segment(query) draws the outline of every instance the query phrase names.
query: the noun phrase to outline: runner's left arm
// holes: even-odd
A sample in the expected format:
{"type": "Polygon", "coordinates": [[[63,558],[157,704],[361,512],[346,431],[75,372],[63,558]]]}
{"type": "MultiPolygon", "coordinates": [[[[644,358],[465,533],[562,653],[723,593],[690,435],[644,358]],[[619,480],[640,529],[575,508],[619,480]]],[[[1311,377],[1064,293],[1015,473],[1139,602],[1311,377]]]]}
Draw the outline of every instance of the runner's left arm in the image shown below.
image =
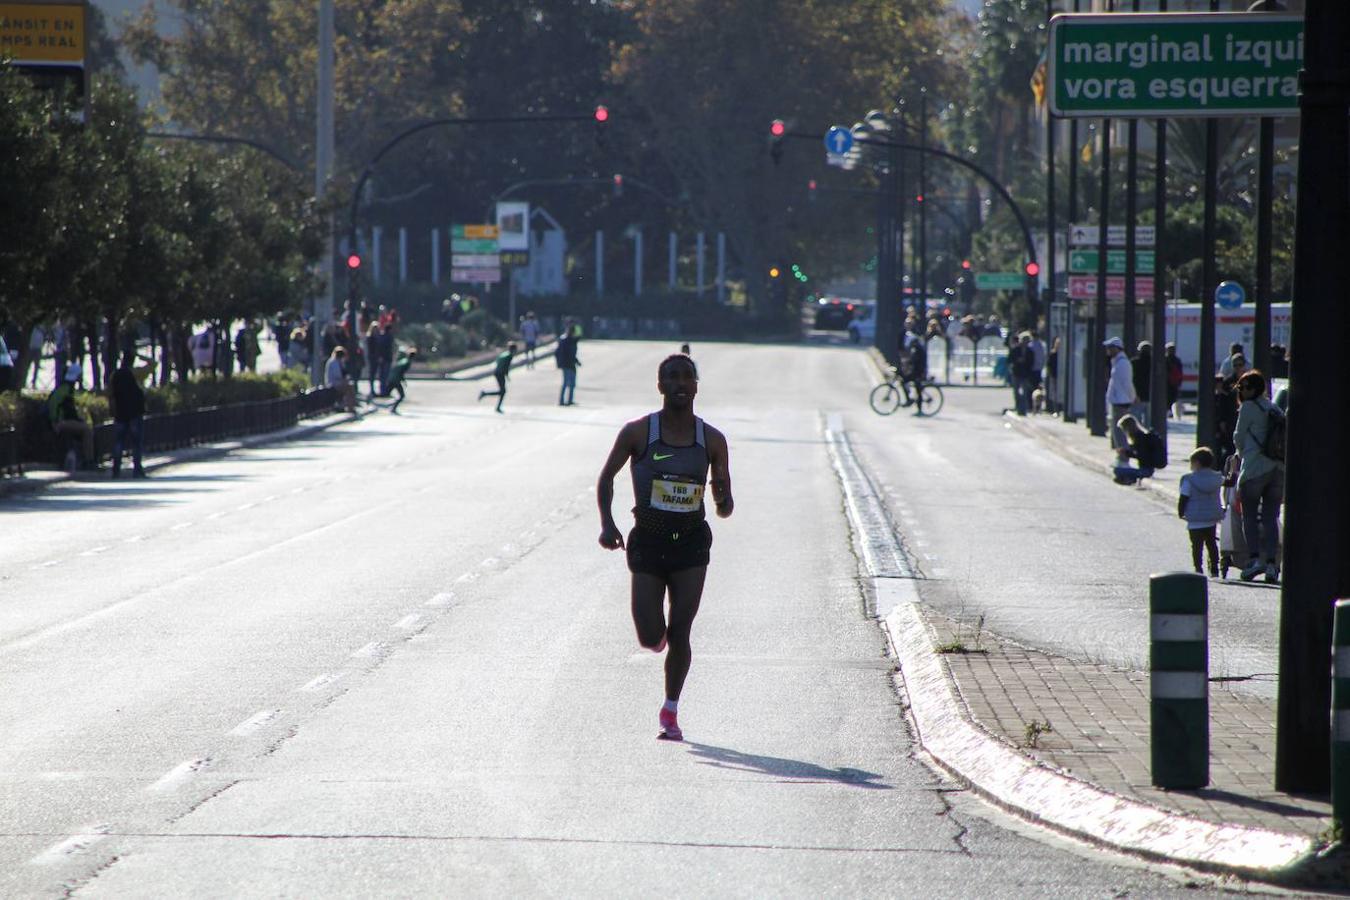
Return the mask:
{"type": "Polygon", "coordinates": [[[711,488],[717,515],[721,518],[728,518],[734,509],[729,468],[729,447],[725,436],[718,430],[708,426],[708,444],[711,472],[711,488]]]}

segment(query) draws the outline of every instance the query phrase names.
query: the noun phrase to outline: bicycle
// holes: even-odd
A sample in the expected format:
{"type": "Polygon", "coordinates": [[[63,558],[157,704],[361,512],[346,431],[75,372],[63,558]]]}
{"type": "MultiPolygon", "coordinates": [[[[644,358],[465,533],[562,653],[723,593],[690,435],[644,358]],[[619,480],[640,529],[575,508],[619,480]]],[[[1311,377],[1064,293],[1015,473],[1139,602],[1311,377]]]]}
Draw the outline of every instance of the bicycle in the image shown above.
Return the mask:
{"type": "Polygon", "coordinates": [[[943,406],[944,398],[940,387],[931,380],[925,380],[917,385],[913,381],[900,378],[899,374],[893,372],[888,379],[874,388],[869,397],[870,406],[877,414],[885,416],[892,414],[902,407],[917,405],[916,416],[932,416],[937,414],[943,406]]]}

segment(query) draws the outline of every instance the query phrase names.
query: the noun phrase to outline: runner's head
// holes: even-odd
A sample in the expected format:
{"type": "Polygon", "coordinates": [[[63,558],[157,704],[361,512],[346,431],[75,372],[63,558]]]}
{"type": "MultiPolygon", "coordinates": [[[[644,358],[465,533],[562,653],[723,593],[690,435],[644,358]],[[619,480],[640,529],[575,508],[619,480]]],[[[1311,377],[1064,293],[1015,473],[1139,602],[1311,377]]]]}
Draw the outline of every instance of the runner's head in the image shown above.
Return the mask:
{"type": "Polygon", "coordinates": [[[681,407],[689,405],[697,394],[698,386],[698,375],[695,363],[689,356],[682,354],[673,354],[663,359],[658,368],[658,390],[663,396],[668,407],[675,406],[681,407]]]}

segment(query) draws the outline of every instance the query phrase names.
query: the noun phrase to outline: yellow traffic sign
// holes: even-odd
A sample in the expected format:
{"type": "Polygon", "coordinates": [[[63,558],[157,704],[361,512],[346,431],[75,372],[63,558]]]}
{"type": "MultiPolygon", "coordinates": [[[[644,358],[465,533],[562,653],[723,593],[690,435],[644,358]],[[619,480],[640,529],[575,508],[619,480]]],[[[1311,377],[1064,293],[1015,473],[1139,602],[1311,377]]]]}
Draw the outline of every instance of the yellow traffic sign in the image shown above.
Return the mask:
{"type": "Polygon", "coordinates": [[[83,66],[85,61],[86,35],[86,11],[83,3],[31,3],[0,3],[0,57],[7,57],[17,64],[29,66],[55,65],[68,66],[72,65],[83,66]]]}

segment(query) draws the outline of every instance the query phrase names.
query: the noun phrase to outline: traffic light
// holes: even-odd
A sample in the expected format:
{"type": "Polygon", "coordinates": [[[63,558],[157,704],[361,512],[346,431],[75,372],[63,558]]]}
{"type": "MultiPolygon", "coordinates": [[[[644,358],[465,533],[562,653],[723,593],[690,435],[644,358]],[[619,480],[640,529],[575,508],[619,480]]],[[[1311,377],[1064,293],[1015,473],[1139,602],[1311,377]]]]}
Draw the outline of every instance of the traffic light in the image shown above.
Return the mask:
{"type": "Polygon", "coordinates": [[[359,269],[362,263],[362,260],[359,254],[353,253],[347,257],[347,265],[349,269],[354,272],[359,269]]]}
{"type": "Polygon", "coordinates": [[[595,138],[597,146],[604,147],[607,130],[607,123],[610,117],[609,109],[603,105],[597,105],[594,110],[593,117],[595,124],[595,138]]]}
{"type": "Polygon", "coordinates": [[[786,126],[784,121],[780,119],[774,119],[770,125],[771,144],[770,148],[771,156],[775,165],[780,164],[782,153],[782,141],[786,131],[786,126]]]}
{"type": "Polygon", "coordinates": [[[795,279],[804,284],[808,282],[808,278],[797,264],[792,264],[792,272],[795,279]]]}
{"type": "Polygon", "coordinates": [[[771,279],[777,279],[781,276],[781,271],[778,266],[770,266],[768,274],[771,279]]]}
{"type": "Polygon", "coordinates": [[[814,178],[808,181],[807,189],[808,187],[808,201],[811,203],[815,203],[817,196],[817,182],[814,178]]]}
{"type": "Polygon", "coordinates": [[[967,259],[963,259],[961,263],[961,269],[965,272],[970,272],[972,268],[971,260],[967,259]]]}
{"type": "Polygon", "coordinates": [[[769,297],[771,306],[776,309],[785,309],[788,299],[788,290],[787,279],[783,278],[783,268],[776,264],[769,267],[769,297]]]}
{"type": "Polygon", "coordinates": [[[612,176],[612,186],[613,196],[617,198],[623,196],[623,176],[617,173],[612,176]]]}
{"type": "Polygon", "coordinates": [[[1030,278],[1035,278],[1039,275],[1040,267],[1038,263],[1034,260],[1026,263],[1025,270],[1026,275],[1030,278]]]}

